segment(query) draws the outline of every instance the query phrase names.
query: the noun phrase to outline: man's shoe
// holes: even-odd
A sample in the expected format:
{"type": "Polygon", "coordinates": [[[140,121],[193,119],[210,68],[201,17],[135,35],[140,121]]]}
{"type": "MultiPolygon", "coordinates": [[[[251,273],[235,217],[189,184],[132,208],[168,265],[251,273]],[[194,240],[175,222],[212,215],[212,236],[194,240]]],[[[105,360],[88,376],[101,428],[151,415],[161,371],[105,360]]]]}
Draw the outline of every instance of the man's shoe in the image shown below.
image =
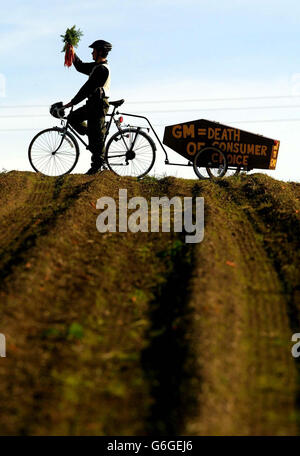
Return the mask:
{"type": "Polygon", "coordinates": [[[102,170],[103,170],[107,169],[106,162],[104,158],[100,157],[100,159],[98,156],[97,161],[98,162],[92,162],[91,167],[87,172],[86,174],[91,175],[96,173],[102,170]]]}

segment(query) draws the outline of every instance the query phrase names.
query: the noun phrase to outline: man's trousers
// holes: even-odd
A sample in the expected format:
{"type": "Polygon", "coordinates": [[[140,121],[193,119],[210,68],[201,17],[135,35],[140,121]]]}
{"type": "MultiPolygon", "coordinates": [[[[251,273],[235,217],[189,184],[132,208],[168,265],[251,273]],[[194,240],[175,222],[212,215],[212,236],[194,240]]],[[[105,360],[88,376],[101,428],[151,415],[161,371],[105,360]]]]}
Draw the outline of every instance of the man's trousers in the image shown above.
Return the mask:
{"type": "Polygon", "coordinates": [[[107,98],[103,98],[92,103],[88,100],[85,106],[81,107],[74,111],[69,116],[69,124],[81,135],[87,134],[89,143],[89,149],[91,152],[92,156],[91,160],[92,166],[100,166],[101,160],[104,156],[105,148],[104,149],[105,125],[105,117],[109,108],[109,103],[107,98]]]}

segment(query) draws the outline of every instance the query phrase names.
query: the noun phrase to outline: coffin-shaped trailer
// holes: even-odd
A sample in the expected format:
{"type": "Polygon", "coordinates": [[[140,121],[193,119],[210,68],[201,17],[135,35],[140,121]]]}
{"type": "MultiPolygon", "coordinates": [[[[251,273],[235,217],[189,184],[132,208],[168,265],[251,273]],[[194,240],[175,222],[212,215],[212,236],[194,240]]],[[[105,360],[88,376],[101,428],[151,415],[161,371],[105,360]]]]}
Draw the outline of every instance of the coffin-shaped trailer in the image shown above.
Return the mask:
{"type": "Polygon", "coordinates": [[[188,160],[189,165],[193,164],[195,172],[199,178],[216,177],[222,177],[226,174],[237,174],[241,169],[248,171],[255,169],[267,169],[274,170],[276,166],[280,141],[272,139],[246,131],[204,119],[201,119],[168,126],[165,127],[163,143],[175,151],[188,160]]]}

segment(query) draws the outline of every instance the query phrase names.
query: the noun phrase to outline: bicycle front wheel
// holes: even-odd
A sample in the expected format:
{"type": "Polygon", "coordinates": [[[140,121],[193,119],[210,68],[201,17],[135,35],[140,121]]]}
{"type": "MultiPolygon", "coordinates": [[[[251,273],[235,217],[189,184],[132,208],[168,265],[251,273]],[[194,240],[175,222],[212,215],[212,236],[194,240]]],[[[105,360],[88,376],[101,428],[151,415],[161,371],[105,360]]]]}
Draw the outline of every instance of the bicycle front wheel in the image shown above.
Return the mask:
{"type": "Polygon", "coordinates": [[[34,170],[48,176],[59,176],[70,173],[76,165],[79,157],[79,147],[75,138],[68,132],[63,129],[54,127],[39,132],[32,140],[29,146],[28,155],[30,163],[34,170]]]}
{"type": "Polygon", "coordinates": [[[137,128],[128,128],[118,132],[111,137],[106,146],[105,158],[109,169],[119,176],[132,176],[141,178],[147,174],[153,166],[155,159],[156,146],[152,139],[144,132],[137,128]]]}

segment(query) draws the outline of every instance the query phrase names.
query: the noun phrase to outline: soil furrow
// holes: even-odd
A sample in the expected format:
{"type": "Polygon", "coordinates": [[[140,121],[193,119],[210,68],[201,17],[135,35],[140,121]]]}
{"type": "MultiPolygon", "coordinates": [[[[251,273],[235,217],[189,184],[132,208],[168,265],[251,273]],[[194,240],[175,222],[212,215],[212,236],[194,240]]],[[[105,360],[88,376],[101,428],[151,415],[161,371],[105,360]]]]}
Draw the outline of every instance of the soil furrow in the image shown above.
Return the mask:
{"type": "Polygon", "coordinates": [[[197,424],[191,423],[189,429],[205,435],[215,429],[214,433],[228,435],[293,434],[297,432],[293,421],[296,374],[289,350],[289,327],[286,313],[287,305],[277,273],[267,256],[261,243],[243,212],[233,201],[231,192],[224,192],[218,185],[206,189],[206,206],[208,213],[205,238],[199,249],[198,275],[203,285],[201,302],[194,296],[196,309],[200,308],[199,321],[200,333],[209,340],[212,346],[207,346],[207,341],[200,341],[199,352],[203,386],[200,398],[200,418],[197,424]],[[218,350],[218,343],[221,352],[222,340],[224,348],[223,358],[214,359],[218,350]],[[210,326],[216,328],[214,338],[208,334],[210,326]],[[257,293],[254,284],[263,293],[257,293]],[[219,301],[221,307],[215,307],[219,301]]]}
{"type": "MultiPolygon", "coordinates": [[[[230,192],[238,205],[244,207],[245,215],[252,225],[254,230],[260,238],[263,247],[276,273],[280,283],[286,306],[281,306],[281,320],[288,319],[290,330],[283,339],[281,335],[281,344],[287,348],[285,356],[291,358],[289,342],[292,334],[299,331],[300,325],[300,308],[299,304],[300,276],[300,252],[299,233],[300,229],[299,206],[299,200],[295,191],[297,184],[284,184],[256,175],[237,188],[234,179],[231,184],[230,192]],[[291,186],[294,187],[291,192],[291,186]]],[[[294,393],[294,411],[292,415],[293,420],[298,424],[298,433],[300,429],[299,411],[300,407],[300,364],[295,358],[294,369],[297,373],[297,382],[294,393]]],[[[270,311],[270,315],[274,315],[273,307],[270,311]]]]}

